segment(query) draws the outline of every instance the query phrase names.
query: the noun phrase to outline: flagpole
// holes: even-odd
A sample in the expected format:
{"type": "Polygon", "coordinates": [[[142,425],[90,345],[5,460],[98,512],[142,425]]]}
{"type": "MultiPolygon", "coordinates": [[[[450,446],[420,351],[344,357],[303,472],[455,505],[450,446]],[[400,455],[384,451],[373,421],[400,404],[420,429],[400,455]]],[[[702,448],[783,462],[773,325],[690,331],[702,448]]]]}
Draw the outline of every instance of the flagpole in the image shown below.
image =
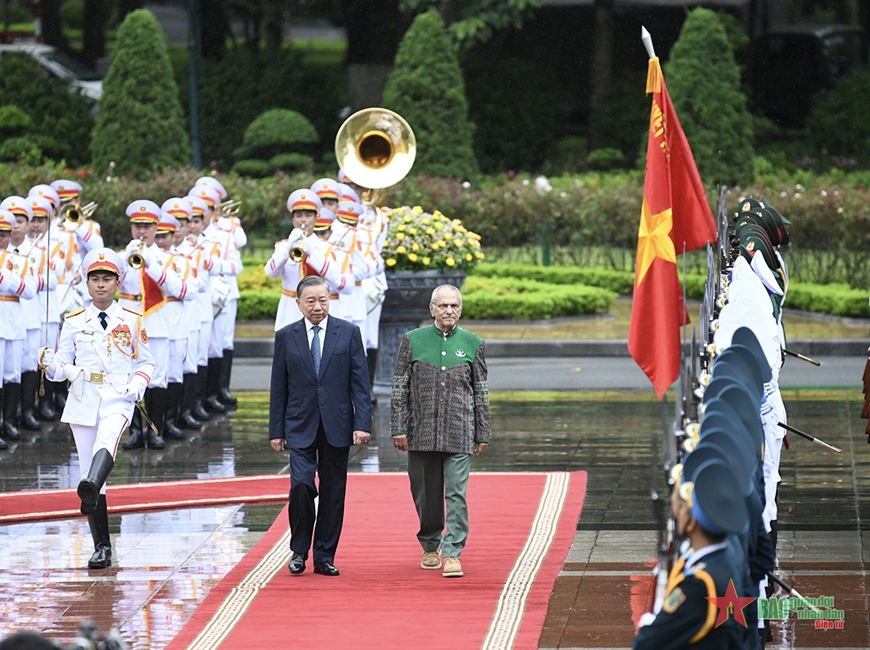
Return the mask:
{"type": "Polygon", "coordinates": [[[642,26],[641,33],[641,39],[645,47],[650,58],[656,58],[651,36],[644,26],[642,26]]]}

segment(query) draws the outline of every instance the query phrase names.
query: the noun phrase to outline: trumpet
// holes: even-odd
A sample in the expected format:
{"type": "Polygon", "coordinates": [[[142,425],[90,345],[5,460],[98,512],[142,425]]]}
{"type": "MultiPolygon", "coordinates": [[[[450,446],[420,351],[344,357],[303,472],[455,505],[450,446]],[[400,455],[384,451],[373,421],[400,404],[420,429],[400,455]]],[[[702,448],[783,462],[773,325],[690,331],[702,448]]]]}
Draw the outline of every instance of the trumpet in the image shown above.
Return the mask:
{"type": "Polygon", "coordinates": [[[229,217],[229,218],[238,216],[241,204],[241,200],[233,200],[222,204],[218,210],[217,217],[220,218],[229,217]]]}
{"type": "Polygon", "coordinates": [[[84,206],[78,206],[74,204],[69,204],[63,207],[60,214],[62,220],[61,227],[64,231],[73,232],[87,219],[91,217],[99,205],[93,201],[84,206]]]}
{"type": "Polygon", "coordinates": [[[302,259],[305,253],[305,252],[301,246],[295,245],[290,250],[289,256],[292,261],[298,264],[302,259]]]}
{"type": "Polygon", "coordinates": [[[130,254],[127,260],[128,265],[132,268],[138,270],[145,266],[145,261],[144,257],[142,253],[145,247],[144,242],[142,242],[137,250],[130,254]]]}

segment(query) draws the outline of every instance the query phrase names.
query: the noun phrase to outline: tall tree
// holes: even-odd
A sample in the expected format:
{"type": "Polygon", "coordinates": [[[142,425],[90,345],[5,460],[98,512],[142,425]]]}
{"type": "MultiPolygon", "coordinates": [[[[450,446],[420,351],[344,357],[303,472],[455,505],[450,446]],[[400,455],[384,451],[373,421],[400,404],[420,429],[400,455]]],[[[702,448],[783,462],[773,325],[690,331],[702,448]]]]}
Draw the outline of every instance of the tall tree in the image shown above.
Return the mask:
{"type": "Polygon", "coordinates": [[[42,24],[42,38],[44,43],[66,50],[70,48],[63,34],[63,30],[62,19],[60,9],[62,4],[61,0],[42,0],[40,7],[40,13],[42,24]]]}
{"type": "Polygon", "coordinates": [[[431,10],[416,17],[401,43],[395,61],[395,68],[385,87],[383,105],[397,112],[407,119],[415,132],[418,148],[414,171],[415,173],[468,179],[477,175],[478,169],[472,146],[474,128],[468,117],[468,106],[462,74],[443,21],[435,10],[431,10]]]}
{"type": "Polygon", "coordinates": [[[226,41],[230,34],[229,25],[224,8],[223,0],[199,0],[199,18],[201,38],[201,52],[203,59],[220,60],[226,51],[226,41]]]}
{"type": "Polygon", "coordinates": [[[689,13],[683,25],[680,36],[672,48],[664,72],[673,103],[690,144],[701,176],[707,182],[748,183],[753,181],[753,140],[752,120],[747,108],[746,98],[740,88],[740,69],[735,60],[733,47],[721,22],[715,12],[704,8],[697,8],[689,13]]]}
{"type": "Polygon", "coordinates": [[[344,11],[348,46],[346,56],[351,105],[354,110],[380,105],[382,98],[384,86],[391,71],[401,37],[410,22],[399,10],[399,0],[342,0],[341,7],[344,11]]]}
{"type": "Polygon", "coordinates": [[[103,171],[115,163],[115,174],[141,175],[155,168],[188,164],[192,158],[176,84],[174,80],[164,33],[151,12],[141,9],[128,14],[118,32],[114,59],[104,82],[104,89],[91,143],[94,168],[103,171]]]}

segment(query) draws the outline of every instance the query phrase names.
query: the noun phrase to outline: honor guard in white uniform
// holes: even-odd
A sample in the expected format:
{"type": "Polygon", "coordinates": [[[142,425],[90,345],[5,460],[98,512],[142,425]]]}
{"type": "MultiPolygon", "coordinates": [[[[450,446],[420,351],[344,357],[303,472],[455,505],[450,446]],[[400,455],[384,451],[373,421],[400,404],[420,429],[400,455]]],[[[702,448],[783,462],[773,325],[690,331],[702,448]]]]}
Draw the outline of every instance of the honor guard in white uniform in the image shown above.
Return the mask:
{"type": "MultiPolygon", "coordinates": [[[[188,337],[191,325],[190,318],[194,298],[198,291],[198,280],[191,273],[191,267],[186,258],[174,249],[175,232],[180,228],[180,221],[167,211],[161,208],[161,217],[157,225],[156,245],[168,256],[166,263],[167,272],[176,274],[188,287],[181,301],[168,300],[162,310],[164,318],[174,326],[169,330],[169,361],[168,365],[165,420],[162,433],[165,438],[176,439],[184,439],[184,434],[176,422],[180,413],[184,367],[188,337]]],[[[189,215],[189,204],[178,197],[170,205],[171,210],[175,204],[186,207],[188,211],[181,214],[189,215]]]]}
{"type": "Polygon", "coordinates": [[[74,435],[82,477],[77,489],[83,515],[87,515],[95,550],[88,562],[88,569],[105,568],[111,564],[111,550],[106,501],[106,480],[112,469],[120,437],[132,418],[135,403],[141,400],[155,368],[141,312],[119,306],[113,298],[120,285],[119,277],[124,274],[124,265],[119,255],[108,248],[91,250],[82,263],[91,300],[87,308],[78,309],[66,316],[57,353],[46,347],[41,352],[41,365],[47,377],[55,381],[70,380],[70,393],[61,420],[69,424],[74,435]]]}
{"type": "Polygon", "coordinates": [[[211,293],[214,316],[209,343],[205,405],[208,411],[216,414],[226,412],[228,407],[235,406],[236,400],[229,390],[229,385],[233,355],[235,322],[239,295],[237,277],[243,269],[240,253],[235,243],[234,233],[219,228],[216,218],[221,201],[218,191],[204,184],[193,187],[189,194],[197,196],[207,203],[205,219],[209,222],[203,233],[207,241],[216,243],[220,262],[218,275],[211,275],[211,293]]]}
{"type": "MultiPolygon", "coordinates": [[[[267,276],[282,279],[282,294],[276,316],[275,331],[303,317],[296,303],[296,287],[301,279],[309,275],[317,275],[324,278],[329,286],[331,300],[337,301],[341,292],[348,291],[352,285],[351,275],[342,273],[341,265],[331,253],[331,246],[314,235],[315,223],[323,205],[316,193],[309,189],[299,189],[290,194],[287,201],[287,208],[290,213],[294,227],[288,239],[277,242],[273,254],[263,268],[267,276]]],[[[331,303],[332,308],[338,303],[331,303]]]]}
{"type": "Polygon", "coordinates": [[[76,236],[74,231],[69,230],[58,210],[60,206],[61,200],[55,189],[48,185],[43,184],[32,187],[28,196],[39,195],[52,202],[54,219],[51,223],[50,242],[49,254],[55,265],[58,275],[58,283],[57,294],[60,312],[62,316],[72,310],[83,306],[89,299],[87,292],[81,285],[82,279],[80,269],[82,259],[76,236]]]}
{"type": "Polygon", "coordinates": [[[367,257],[365,253],[366,249],[362,242],[357,227],[359,218],[365,211],[364,205],[351,201],[341,201],[338,207],[337,220],[332,229],[331,243],[346,254],[345,261],[352,275],[354,286],[350,293],[340,295],[339,310],[345,319],[349,320],[359,327],[364,341],[366,340],[366,332],[367,310],[365,294],[362,284],[365,279],[372,277],[384,268],[379,254],[375,257],[367,257]]]}
{"type": "Polygon", "coordinates": [[[367,350],[367,359],[370,376],[370,384],[374,386],[374,379],[376,368],[379,343],[379,325],[382,308],[388,286],[382,254],[388,231],[388,223],[379,210],[368,205],[358,227],[359,231],[367,236],[364,254],[374,260],[376,268],[380,269],[376,274],[362,281],[362,287],[365,298],[367,311],[364,343],[367,350]]]}
{"type": "MultiPolygon", "coordinates": [[[[42,303],[38,295],[28,299],[20,299],[21,314],[26,332],[26,338],[22,347],[20,394],[21,417],[19,423],[20,429],[35,431],[41,428],[36,416],[36,397],[39,381],[37,357],[41,342],[41,331],[45,315],[45,308],[40,309],[42,303]]],[[[56,278],[51,274],[46,278],[43,254],[28,237],[34,212],[38,212],[45,217],[51,210],[51,205],[45,198],[38,196],[27,198],[29,210],[25,210],[20,204],[20,197],[15,197],[6,207],[15,215],[17,224],[11,233],[8,249],[10,255],[14,256],[33,280],[38,292],[45,292],[48,285],[56,286],[56,278]]]]}
{"type": "MultiPolygon", "coordinates": [[[[247,243],[247,236],[245,231],[238,216],[234,215],[222,215],[218,214],[216,221],[219,229],[232,234],[233,240],[237,248],[241,249],[245,247],[247,243]]],[[[218,193],[221,203],[225,203],[229,198],[228,193],[224,186],[216,179],[212,177],[200,177],[195,183],[194,187],[201,186],[209,187],[218,193]]]]}
{"type": "Polygon", "coordinates": [[[155,243],[160,207],[148,200],[136,200],[127,207],[126,214],[130,219],[133,239],[122,254],[122,258],[126,258],[127,270],[122,279],[119,295],[121,305],[143,314],[146,326],[151,334],[151,348],[156,367],[145,395],[146,409],[157,430],[145,426],[141,417],[134,415],[129,438],[122,444],[125,449],[143,448],[146,444],[151,448],[160,449],[166,446],[162,437],[166,407],[166,398],[170,354],[169,349],[172,331],[178,327],[177,312],[173,315],[173,307],[167,306],[184,300],[188,292],[188,285],[173,270],[170,255],[160,250],[155,243]]]}
{"type": "MultiPolygon", "coordinates": [[[[0,438],[7,440],[18,440],[20,436],[17,423],[17,413],[21,399],[20,382],[22,354],[26,336],[26,331],[21,300],[33,298],[36,294],[36,284],[22,262],[26,258],[8,251],[12,231],[17,225],[16,214],[3,206],[0,210],[0,345],[2,349],[0,356],[0,405],[3,409],[3,424],[0,430],[0,438]]],[[[11,197],[0,204],[14,205],[17,212],[22,212],[21,206],[29,207],[23,197],[11,197]]],[[[0,450],[7,447],[5,441],[0,444],[0,450]]]]}
{"type": "MultiPolygon", "coordinates": [[[[47,346],[57,350],[59,332],[60,316],[57,299],[57,270],[53,260],[49,260],[48,249],[50,242],[47,235],[53,209],[49,201],[43,197],[37,195],[30,199],[33,216],[30,223],[30,234],[31,256],[36,259],[36,264],[30,268],[37,280],[38,294],[38,309],[40,328],[40,348],[47,346]]],[[[37,418],[44,421],[57,420],[61,410],[55,410],[54,403],[57,398],[56,392],[65,391],[65,386],[49,381],[43,383],[43,394],[38,401],[37,418]]]]}
{"type": "MultiPolygon", "coordinates": [[[[92,219],[85,218],[79,227],[74,231],[79,251],[84,256],[91,250],[104,247],[104,241],[101,232],[100,224],[92,219]]],[[[81,193],[83,188],[79,183],[71,180],[62,179],[51,182],[51,186],[57,193],[60,199],[59,212],[63,213],[63,208],[70,205],[81,207],[82,201],[81,193]]]]}
{"type": "MultiPolygon", "coordinates": [[[[187,240],[179,246],[179,250],[190,258],[194,275],[198,280],[199,287],[193,302],[196,316],[199,320],[197,332],[191,332],[191,347],[196,346],[195,360],[197,367],[195,380],[185,376],[185,395],[182,408],[182,420],[186,429],[199,429],[202,421],[210,420],[213,414],[207,409],[205,400],[208,372],[208,352],[214,316],[214,308],[212,304],[211,277],[220,274],[222,264],[219,243],[207,240],[204,232],[209,224],[210,214],[207,203],[199,196],[189,195],[185,198],[191,206],[192,211],[187,240]]],[[[222,410],[217,412],[225,412],[224,406],[219,404],[222,410]]]]}

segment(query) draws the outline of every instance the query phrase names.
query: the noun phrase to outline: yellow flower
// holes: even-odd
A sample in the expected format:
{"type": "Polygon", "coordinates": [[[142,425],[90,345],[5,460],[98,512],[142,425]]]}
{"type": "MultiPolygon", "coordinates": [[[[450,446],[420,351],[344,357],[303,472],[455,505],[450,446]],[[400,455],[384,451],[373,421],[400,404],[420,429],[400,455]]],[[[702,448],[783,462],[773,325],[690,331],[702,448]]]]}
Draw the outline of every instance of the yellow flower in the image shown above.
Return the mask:
{"type": "Polygon", "coordinates": [[[426,218],[422,219],[422,224],[425,225],[429,225],[430,223],[430,219],[426,218]]]}
{"type": "Polygon", "coordinates": [[[452,238],[453,237],[452,233],[448,232],[445,232],[444,234],[444,238],[448,240],[452,238]]]}
{"type": "Polygon", "coordinates": [[[412,217],[409,215],[405,215],[403,219],[403,220],[405,223],[409,223],[412,221],[412,217]]]}
{"type": "Polygon", "coordinates": [[[485,256],[482,252],[478,252],[474,254],[479,260],[483,260],[485,256]]]}
{"type": "Polygon", "coordinates": [[[448,257],[445,261],[446,265],[451,267],[455,265],[455,261],[452,257],[448,257]]]}
{"type": "Polygon", "coordinates": [[[404,239],[405,238],[405,234],[401,232],[400,232],[395,235],[396,239],[400,241],[404,239]]]}
{"type": "Polygon", "coordinates": [[[424,265],[429,265],[430,261],[430,258],[428,257],[423,257],[422,260],[421,260],[424,265]]]}
{"type": "Polygon", "coordinates": [[[423,214],[423,210],[421,206],[414,206],[411,211],[413,215],[418,215],[423,214]]]}
{"type": "Polygon", "coordinates": [[[415,262],[418,260],[418,256],[414,253],[410,253],[408,256],[408,258],[411,262],[415,262]]]}
{"type": "Polygon", "coordinates": [[[470,262],[474,259],[472,255],[469,253],[470,254],[466,254],[465,259],[470,262]]]}
{"type": "Polygon", "coordinates": [[[455,246],[460,247],[465,246],[465,242],[462,238],[458,238],[454,240],[454,242],[455,246]]]}
{"type": "Polygon", "coordinates": [[[431,236],[435,234],[435,229],[433,228],[429,228],[426,230],[426,234],[431,236]]]}
{"type": "Polygon", "coordinates": [[[397,247],[396,252],[400,254],[404,254],[408,251],[407,250],[404,245],[401,245],[397,247]]]}
{"type": "Polygon", "coordinates": [[[397,230],[401,232],[405,231],[407,226],[403,224],[402,224],[397,227],[397,230]]]}
{"type": "Polygon", "coordinates": [[[412,235],[412,236],[417,234],[417,232],[416,228],[411,227],[408,231],[409,234],[412,235]]]}
{"type": "Polygon", "coordinates": [[[414,251],[418,251],[420,247],[419,244],[415,243],[412,246],[412,250],[414,251]]]}
{"type": "Polygon", "coordinates": [[[397,260],[393,258],[390,258],[386,260],[386,265],[390,267],[395,266],[397,262],[397,260]]]}

